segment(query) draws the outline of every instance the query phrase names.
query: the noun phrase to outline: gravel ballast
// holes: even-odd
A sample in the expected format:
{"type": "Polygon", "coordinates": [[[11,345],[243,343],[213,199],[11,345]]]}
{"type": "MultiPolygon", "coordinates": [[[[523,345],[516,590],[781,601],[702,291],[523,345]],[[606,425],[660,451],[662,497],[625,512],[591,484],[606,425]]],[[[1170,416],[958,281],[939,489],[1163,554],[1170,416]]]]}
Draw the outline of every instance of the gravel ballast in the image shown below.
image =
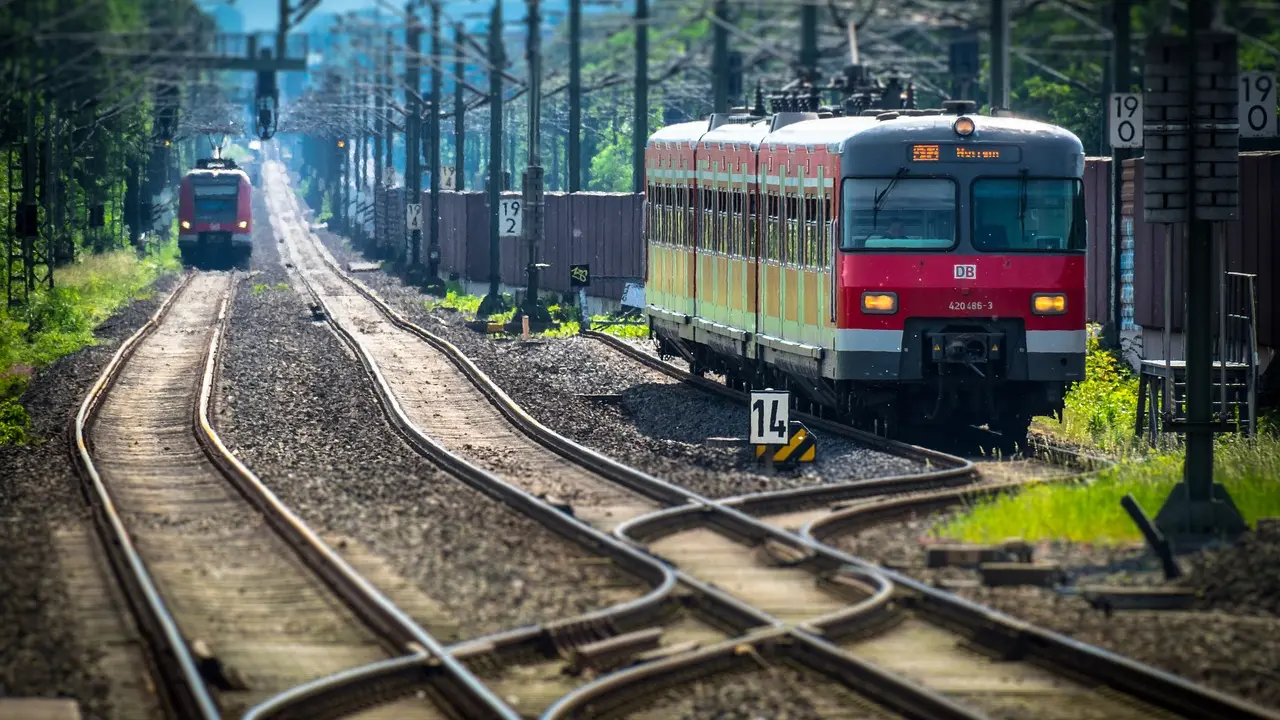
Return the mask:
{"type": "Polygon", "coordinates": [[[652,703],[629,716],[633,720],[704,720],[708,718],[727,720],[877,720],[899,716],[887,712],[814,672],[783,664],[757,670],[718,675],[672,689],[658,695],[652,703]]]}
{"type": "MultiPolygon", "coordinates": [[[[1275,669],[1280,667],[1280,617],[1275,604],[1280,585],[1275,558],[1280,557],[1280,532],[1273,528],[1245,535],[1237,545],[1181,558],[1188,572],[1183,583],[1198,594],[1194,611],[1095,610],[1082,596],[1033,587],[976,587],[979,577],[975,571],[962,568],[927,569],[924,562],[925,546],[936,541],[932,531],[950,517],[944,513],[875,527],[859,534],[830,539],[831,543],[874,562],[897,568],[923,581],[943,585],[959,595],[1040,626],[1123,655],[1267,707],[1280,708],[1280,686],[1275,669]]],[[[1036,560],[1061,564],[1071,585],[1162,585],[1159,562],[1141,545],[1109,546],[1074,543],[1045,543],[1035,546],[1036,560]]]]}
{"type": "Polygon", "coordinates": [[[448,620],[426,625],[447,641],[588,612],[637,596],[644,588],[546,529],[465,486],[413,451],[389,428],[364,371],[356,359],[325,324],[313,322],[307,301],[285,286],[289,280],[267,222],[255,236],[252,279],[240,284],[231,311],[231,321],[219,384],[219,412],[215,421],[228,446],[316,531],[351,537],[385,560],[393,570],[445,609],[448,620]]]}
{"type": "MultiPolygon", "coordinates": [[[[922,472],[922,464],[874,450],[843,438],[818,435],[818,461],[795,470],[765,474],[746,448],[747,409],[676,381],[596,341],[582,337],[491,340],[462,325],[471,318],[446,309],[425,310],[427,296],[383,271],[360,272],[356,276],[408,319],[453,343],[535,418],[557,432],[620,461],[704,495],[716,497],[922,472]]],[[[339,237],[322,230],[318,234],[339,263],[360,262],[364,259],[339,237]]]]}
{"type": "Polygon", "coordinates": [[[62,358],[36,374],[22,400],[32,420],[29,445],[0,447],[0,591],[0,698],[30,696],[74,698],[86,718],[158,717],[154,696],[140,691],[147,670],[137,637],[111,584],[115,581],[100,554],[92,520],[71,462],[66,430],[84,397],[122,341],[134,333],[154,313],[178,279],[173,274],[160,279],[150,297],[127,304],[94,331],[99,343],[62,358]]]}

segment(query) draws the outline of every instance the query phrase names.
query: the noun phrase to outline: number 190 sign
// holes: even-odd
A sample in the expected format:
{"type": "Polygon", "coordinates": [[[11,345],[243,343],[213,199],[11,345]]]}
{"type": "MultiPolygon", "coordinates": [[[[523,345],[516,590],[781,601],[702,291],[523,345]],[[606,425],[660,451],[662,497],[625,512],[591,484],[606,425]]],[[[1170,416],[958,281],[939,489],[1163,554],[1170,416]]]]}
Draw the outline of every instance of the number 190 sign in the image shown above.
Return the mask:
{"type": "Polygon", "coordinates": [[[789,413],[789,393],[785,391],[768,391],[751,392],[749,444],[760,445],[784,445],[788,443],[789,413]]]}
{"type": "Polygon", "coordinates": [[[1110,145],[1113,148],[1142,148],[1144,144],[1143,127],[1142,95],[1132,93],[1112,93],[1110,97],[1108,109],[1110,145]]]}

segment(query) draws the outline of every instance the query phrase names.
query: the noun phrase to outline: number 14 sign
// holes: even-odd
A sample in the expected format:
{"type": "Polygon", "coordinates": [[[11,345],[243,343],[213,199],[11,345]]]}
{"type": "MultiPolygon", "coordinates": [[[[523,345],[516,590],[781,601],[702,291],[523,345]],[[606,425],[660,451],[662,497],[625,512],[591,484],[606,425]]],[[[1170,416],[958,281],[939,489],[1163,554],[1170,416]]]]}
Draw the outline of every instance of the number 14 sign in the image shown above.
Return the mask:
{"type": "Polygon", "coordinates": [[[788,441],[789,417],[789,393],[785,391],[764,390],[751,392],[749,443],[756,445],[786,445],[788,441]]]}

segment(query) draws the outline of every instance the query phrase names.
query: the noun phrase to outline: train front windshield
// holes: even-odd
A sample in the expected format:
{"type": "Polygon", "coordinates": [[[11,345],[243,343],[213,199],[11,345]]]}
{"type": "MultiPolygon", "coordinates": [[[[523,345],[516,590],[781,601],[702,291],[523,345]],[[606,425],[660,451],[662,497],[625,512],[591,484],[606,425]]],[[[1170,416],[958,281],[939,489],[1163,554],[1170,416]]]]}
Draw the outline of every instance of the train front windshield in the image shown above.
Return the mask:
{"type": "Polygon", "coordinates": [[[1081,180],[1072,178],[982,177],[961,190],[953,178],[914,178],[901,176],[884,178],[850,178],[843,180],[844,226],[841,248],[846,251],[949,251],[958,248],[958,192],[969,194],[972,248],[978,252],[1007,253],[1045,252],[1049,253],[1082,252],[1086,246],[1084,206],[1081,180]]]}
{"type": "Polygon", "coordinates": [[[979,252],[1077,252],[1086,250],[1084,204],[1081,181],[1074,179],[1005,178],[980,178],[973,183],[972,198],[973,224],[973,245],[979,252]]]}
{"type": "Polygon", "coordinates": [[[956,246],[957,211],[957,184],[950,178],[895,178],[851,178],[844,180],[843,187],[845,231],[841,246],[843,250],[950,250],[956,246]]]}
{"type": "Polygon", "coordinates": [[[237,218],[239,179],[233,177],[228,180],[213,180],[193,181],[195,220],[205,222],[234,222],[237,218]]]}

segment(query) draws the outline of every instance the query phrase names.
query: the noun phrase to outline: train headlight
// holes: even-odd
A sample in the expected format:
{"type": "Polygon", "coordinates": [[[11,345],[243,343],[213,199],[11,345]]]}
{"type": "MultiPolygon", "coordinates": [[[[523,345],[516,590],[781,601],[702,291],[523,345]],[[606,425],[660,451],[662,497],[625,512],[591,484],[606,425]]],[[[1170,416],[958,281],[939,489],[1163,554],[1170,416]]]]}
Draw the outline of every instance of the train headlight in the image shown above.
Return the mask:
{"type": "Polygon", "coordinates": [[[239,221],[238,226],[241,229],[247,229],[248,225],[248,221],[239,221]]]}
{"type": "Polygon", "coordinates": [[[953,127],[954,131],[963,138],[973,134],[976,128],[974,121],[970,118],[966,117],[960,117],[954,122],[953,127]]]}
{"type": "Polygon", "coordinates": [[[189,221],[182,220],[184,221],[181,221],[181,225],[182,229],[186,229],[188,230],[192,227],[189,221]]]}
{"type": "Polygon", "coordinates": [[[1032,295],[1032,310],[1035,314],[1044,315],[1053,315],[1065,313],[1066,305],[1066,300],[1065,295],[1056,293],[1037,293],[1032,295]]]}
{"type": "Polygon", "coordinates": [[[862,309],[864,313],[871,314],[891,314],[896,313],[897,307],[897,297],[895,293],[887,292],[864,292],[862,295],[862,309]]]}

